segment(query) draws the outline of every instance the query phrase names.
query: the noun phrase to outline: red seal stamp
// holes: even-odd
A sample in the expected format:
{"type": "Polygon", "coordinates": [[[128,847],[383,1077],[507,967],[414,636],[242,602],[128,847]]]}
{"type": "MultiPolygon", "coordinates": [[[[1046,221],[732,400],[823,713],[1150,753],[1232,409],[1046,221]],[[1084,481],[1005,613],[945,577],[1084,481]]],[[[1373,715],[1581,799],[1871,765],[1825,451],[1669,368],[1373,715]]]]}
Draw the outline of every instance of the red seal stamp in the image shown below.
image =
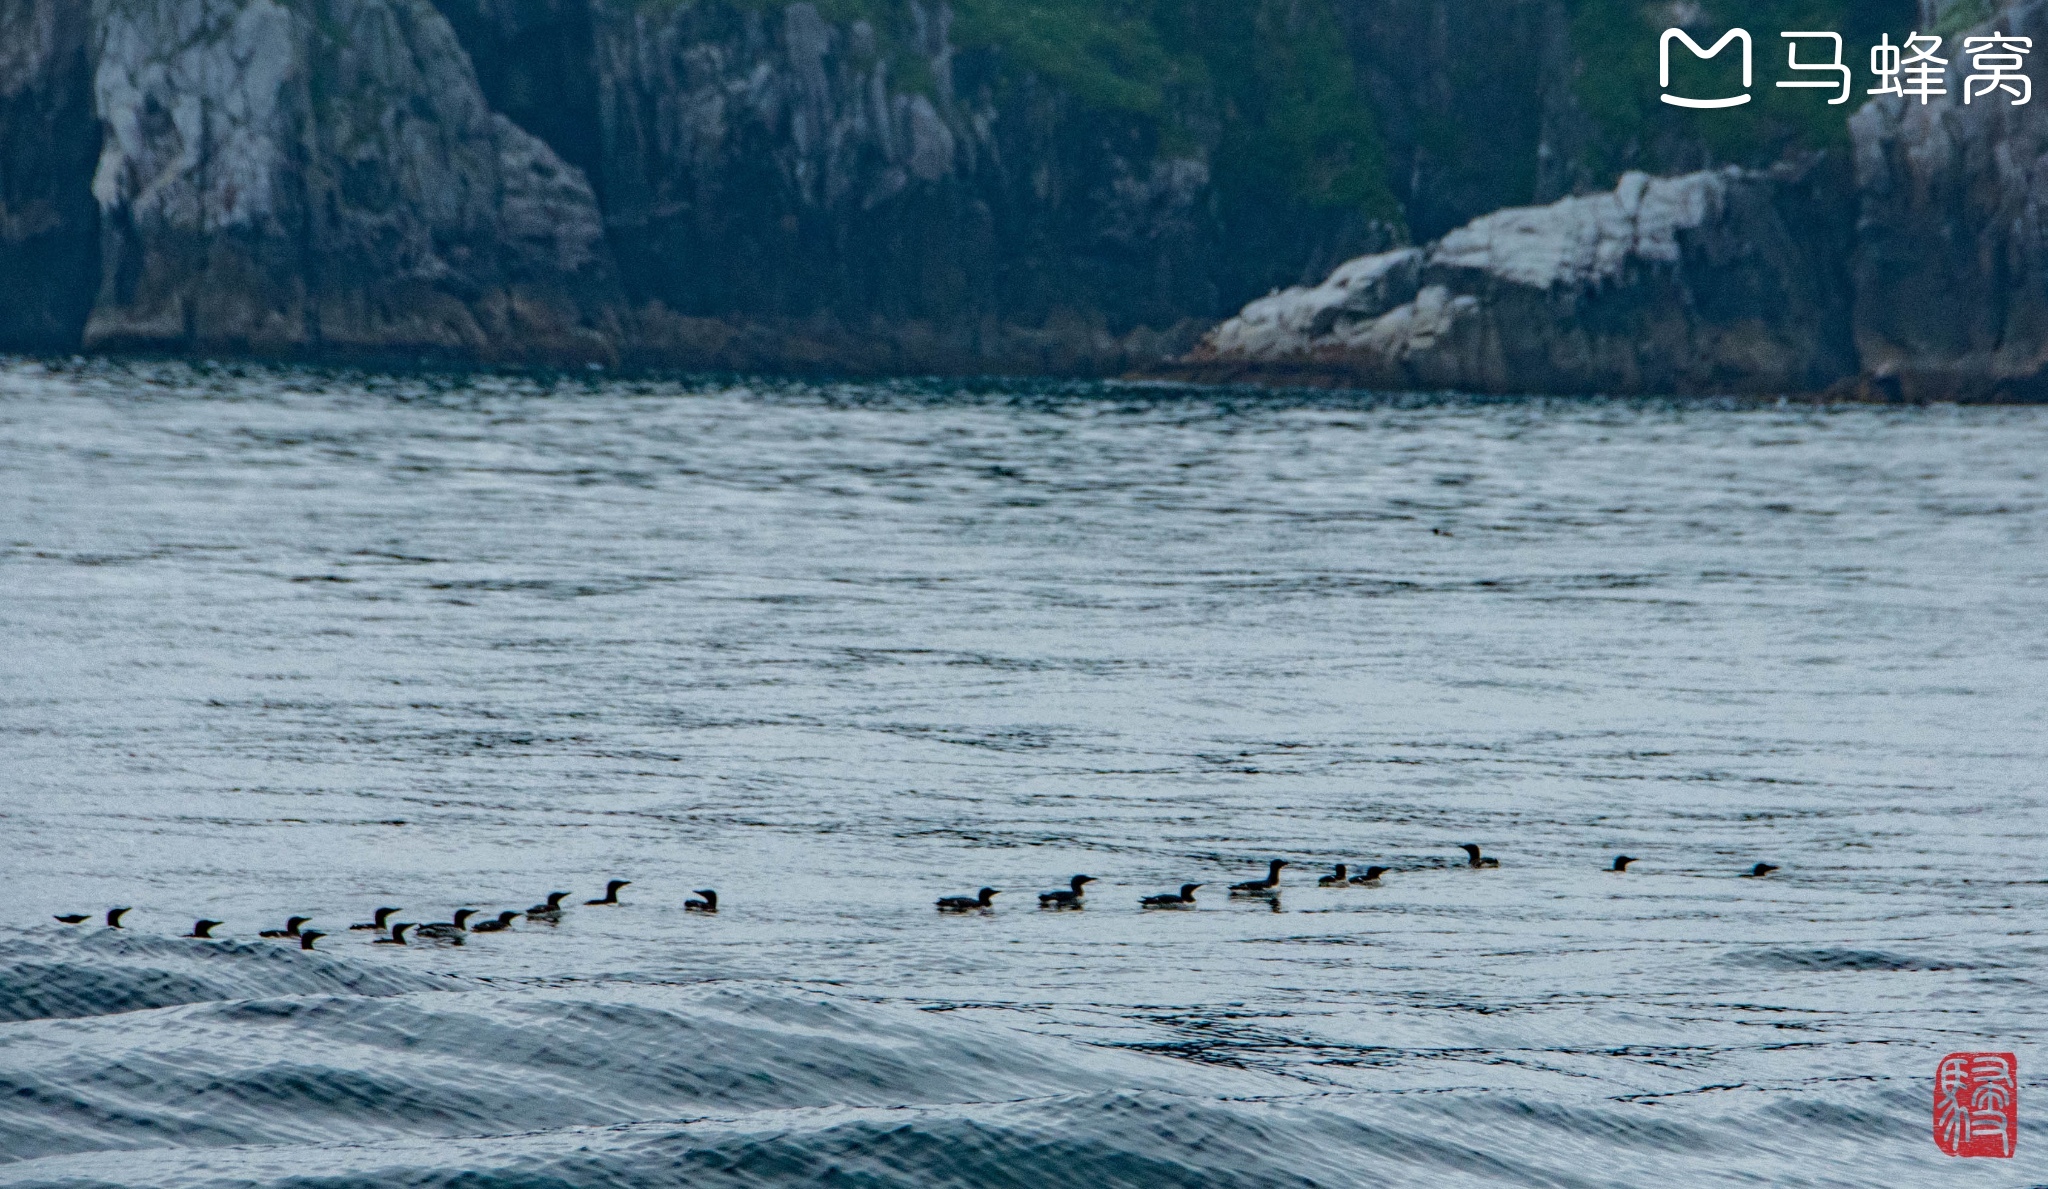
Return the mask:
{"type": "Polygon", "coordinates": [[[2011,1053],[1970,1052],[1949,1054],[1937,1066],[1933,1100],[1933,1138],[1942,1151],[1951,1157],[2012,1158],[2018,1139],[2018,1093],[2016,1056],[2011,1053]]]}

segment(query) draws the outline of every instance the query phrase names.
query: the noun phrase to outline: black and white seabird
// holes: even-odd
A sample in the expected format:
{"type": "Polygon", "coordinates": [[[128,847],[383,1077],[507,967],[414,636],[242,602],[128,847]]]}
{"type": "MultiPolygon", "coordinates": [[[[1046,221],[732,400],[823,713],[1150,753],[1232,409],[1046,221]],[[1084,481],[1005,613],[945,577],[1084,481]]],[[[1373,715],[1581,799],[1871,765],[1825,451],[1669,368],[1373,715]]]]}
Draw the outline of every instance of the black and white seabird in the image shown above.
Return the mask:
{"type": "Polygon", "coordinates": [[[1761,878],[1766,876],[1770,873],[1779,869],[1777,865],[1770,864],[1758,861],[1750,871],[1744,874],[1744,878],[1761,878]]]}
{"type": "Polygon", "coordinates": [[[389,936],[374,939],[374,944],[407,945],[405,931],[415,928],[415,924],[411,922],[400,922],[391,925],[389,936]]]}
{"type": "Polygon", "coordinates": [[[715,890],[707,889],[698,889],[694,894],[702,899],[691,899],[686,901],[683,907],[686,912],[695,912],[713,914],[718,913],[718,894],[715,890]]]}
{"type": "Polygon", "coordinates": [[[467,930],[466,921],[478,911],[474,909],[463,909],[455,912],[450,921],[427,924],[418,926],[415,932],[416,937],[459,942],[467,930]]]}
{"type": "Polygon", "coordinates": [[[512,921],[521,915],[518,911],[505,910],[500,912],[495,920],[487,920],[470,927],[470,932],[485,933],[503,931],[507,929],[512,921]]]}
{"type": "Polygon", "coordinates": [[[299,934],[298,938],[302,951],[314,951],[314,942],[327,935],[319,931],[308,930],[299,934]]]}
{"type": "Polygon", "coordinates": [[[127,907],[111,908],[105,915],[105,927],[116,929],[124,928],[120,919],[133,909],[127,907]]]}
{"type": "Polygon", "coordinates": [[[939,912],[963,913],[971,911],[991,909],[993,898],[1000,893],[999,889],[984,887],[974,896],[962,896],[942,897],[936,901],[939,912]]]}
{"type": "Polygon", "coordinates": [[[259,937],[269,939],[299,938],[301,927],[312,919],[301,915],[289,918],[285,928],[281,930],[264,930],[259,932],[259,937]]]}
{"type": "Polygon", "coordinates": [[[1349,882],[1354,885],[1362,885],[1375,886],[1379,885],[1381,877],[1391,869],[1376,865],[1367,867],[1363,874],[1352,876],[1349,882]]]}
{"type": "Polygon", "coordinates": [[[211,930],[224,922],[214,920],[200,919],[195,922],[192,931],[185,937],[193,939],[212,939],[211,930]]]}
{"type": "Polygon", "coordinates": [[[1150,910],[1173,909],[1186,909],[1195,907],[1194,891],[1205,885],[1198,883],[1188,883],[1182,885],[1178,894],[1164,894],[1141,897],[1141,908],[1150,910]]]}
{"type": "Polygon", "coordinates": [[[603,898],[585,901],[586,906],[613,906],[619,904],[618,895],[619,890],[630,885],[632,881],[624,880],[610,880],[607,885],[606,893],[603,898]]]}
{"type": "Polygon", "coordinates": [[[374,913],[373,922],[351,924],[350,929],[354,931],[374,931],[381,932],[387,929],[387,920],[401,908],[395,907],[380,907],[374,913]]]}
{"type": "Polygon", "coordinates": [[[1348,869],[1346,864],[1335,864],[1332,874],[1318,878],[1318,886],[1323,887],[1342,886],[1348,884],[1348,869]]]}
{"type": "Polygon", "coordinates": [[[1231,895],[1269,895],[1275,893],[1279,886],[1281,869],[1288,865],[1288,860],[1270,860],[1268,874],[1264,879],[1241,882],[1230,886],[1231,895]]]}
{"type": "Polygon", "coordinates": [[[83,923],[90,918],[85,914],[65,914],[53,916],[56,921],[69,925],[75,925],[83,923]]]}
{"type": "Polygon", "coordinates": [[[1629,864],[1637,860],[1635,857],[1617,854],[1609,871],[1617,873],[1626,873],[1629,864]]]}
{"type": "Polygon", "coordinates": [[[565,891],[556,891],[548,894],[545,903],[537,904],[526,910],[525,915],[531,920],[559,921],[563,911],[561,901],[573,893],[565,891]]]}
{"type": "Polygon", "coordinates": [[[1085,884],[1096,881],[1094,877],[1086,875],[1076,875],[1071,878],[1069,889],[1042,892],[1038,896],[1040,907],[1054,909],[1078,909],[1084,907],[1085,891],[1085,884]]]}
{"type": "Polygon", "coordinates": [[[1472,868],[1500,868],[1500,863],[1497,858],[1486,857],[1482,855],[1480,845],[1468,843],[1461,844],[1461,848],[1468,854],[1468,866],[1472,868]]]}

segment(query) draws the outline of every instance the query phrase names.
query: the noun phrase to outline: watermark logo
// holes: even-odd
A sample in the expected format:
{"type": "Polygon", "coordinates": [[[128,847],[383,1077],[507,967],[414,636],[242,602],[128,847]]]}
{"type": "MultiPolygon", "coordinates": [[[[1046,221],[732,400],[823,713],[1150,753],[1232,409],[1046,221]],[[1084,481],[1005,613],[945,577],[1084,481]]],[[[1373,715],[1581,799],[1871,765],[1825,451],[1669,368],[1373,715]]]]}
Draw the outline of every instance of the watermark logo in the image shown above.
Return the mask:
{"type": "Polygon", "coordinates": [[[1753,97],[1747,93],[1736,96],[1713,99],[1694,99],[1670,94],[1671,78],[1671,48],[1674,41],[1682,42],[1697,58],[1708,59],[1716,57],[1732,42],[1741,42],[1743,87],[1746,92],[1753,84],[1754,69],[1752,40],[1748,31],[1739,28],[1729,31],[1709,49],[1702,46],[1682,29],[1673,28],[1665,30],[1660,43],[1660,85],[1664,90],[1662,102],[1676,106],[1698,109],[1717,109],[1733,107],[1748,103],[1753,97]]]}
{"type": "Polygon", "coordinates": [[[2018,1139],[2017,1059],[2013,1053],[1970,1052],[1949,1054],[1937,1066],[1933,1102],[1933,1139],[1948,1156],[2012,1158],[2018,1139]]]}
{"type": "MultiPolygon", "coordinates": [[[[1665,29],[1659,44],[1659,79],[1663,103],[1691,109],[1727,109],[1751,102],[1754,83],[1753,42],[1747,29],[1731,29],[1710,47],[1703,46],[1682,28],[1665,29]],[[1705,100],[1671,93],[1673,43],[1682,44],[1696,59],[1714,59],[1735,42],[1741,46],[1742,93],[1705,100]]],[[[1926,105],[1934,98],[1948,96],[1950,58],[1942,56],[1947,38],[1915,31],[1901,44],[1894,44],[1889,33],[1870,51],[1870,67],[1878,85],[1868,90],[1869,96],[1894,95],[1926,105]]],[[[1989,36],[1963,38],[1962,53],[1971,58],[1962,88],[1962,102],[1967,105],[2001,95],[2014,107],[2031,103],[2031,80],[2024,70],[2033,40],[1996,32],[1989,36]]],[[[1777,89],[1817,89],[1838,92],[1826,102],[1836,106],[1850,102],[1855,77],[1845,58],[1846,48],[1841,34],[1827,31],[1792,31],[1779,34],[1788,43],[1787,64],[1790,70],[1806,77],[1777,81],[1777,89]],[[1801,61],[1801,42],[1826,42],[1833,50],[1831,60],[1801,61]]]]}

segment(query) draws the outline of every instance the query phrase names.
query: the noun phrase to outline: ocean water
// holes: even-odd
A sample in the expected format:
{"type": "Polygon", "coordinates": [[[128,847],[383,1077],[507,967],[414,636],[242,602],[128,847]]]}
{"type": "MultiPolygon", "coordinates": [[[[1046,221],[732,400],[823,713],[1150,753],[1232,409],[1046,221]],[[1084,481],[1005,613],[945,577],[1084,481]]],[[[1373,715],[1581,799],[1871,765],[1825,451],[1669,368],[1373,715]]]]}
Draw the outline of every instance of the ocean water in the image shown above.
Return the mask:
{"type": "Polygon", "coordinates": [[[2048,781],[2048,411],[1274,396],[1122,386],[610,382],[14,360],[0,365],[0,1186],[1254,1186],[2025,1185],[2048,1182],[2044,786],[2048,781]],[[1943,1053],[2017,1051],[2023,1128],[2015,1160],[1949,1160],[1930,1140],[1932,1070],[1943,1053]],[[555,888],[576,893],[565,919],[446,946],[377,946],[343,927],[391,904],[406,921],[528,905],[555,888]],[[296,913],[332,934],[311,954],[254,935],[296,913]],[[1291,860],[1277,901],[1225,896],[1273,857],[1291,860]],[[1083,912],[1039,912],[1033,892],[1094,875],[1083,912]],[[1314,886],[1332,862],[1392,867],[1379,888],[1314,886]],[[1141,913],[1137,897],[1203,881],[1195,912],[1141,913]],[[993,913],[940,918],[933,898],[1001,887],[993,913]],[[133,905],[120,932],[50,919],[133,905]],[[611,877],[633,880],[616,907],[582,907],[611,877]],[[716,917],[680,911],[697,888],[722,893],[716,917]],[[225,921],[216,943],[179,939],[199,916],[225,921]],[[1463,867],[1462,842],[1483,844],[1499,870],[1463,867]]]}

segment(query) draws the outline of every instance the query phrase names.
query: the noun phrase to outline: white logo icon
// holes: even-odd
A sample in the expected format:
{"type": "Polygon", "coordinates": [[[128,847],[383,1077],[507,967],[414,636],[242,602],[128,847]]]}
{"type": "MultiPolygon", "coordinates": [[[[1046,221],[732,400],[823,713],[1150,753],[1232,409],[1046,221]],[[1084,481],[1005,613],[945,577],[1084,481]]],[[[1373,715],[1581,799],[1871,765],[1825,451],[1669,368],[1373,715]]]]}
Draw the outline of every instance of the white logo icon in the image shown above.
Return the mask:
{"type": "Polygon", "coordinates": [[[1671,83],[1671,48],[1673,41],[1681,41],[1693,55],[1701,59],[1715,58],[1733,41],[1740,41],[1742,49],[1743,86],[1746,93],[1753,84],[1753,44],[1750,34],[1744,29],[1732,29],[1710,48],[1704,48],[1682,29],[1670,28],[1663,33],[1660,43],[1660,86],[1667,92],[1660,96],[1664,103],[1692,109],[1725,109],[1749,103],[1754,96],[1747,93],[1726,98],[1703,100],[1677,96],[1667,93],[1671,83]]]}

